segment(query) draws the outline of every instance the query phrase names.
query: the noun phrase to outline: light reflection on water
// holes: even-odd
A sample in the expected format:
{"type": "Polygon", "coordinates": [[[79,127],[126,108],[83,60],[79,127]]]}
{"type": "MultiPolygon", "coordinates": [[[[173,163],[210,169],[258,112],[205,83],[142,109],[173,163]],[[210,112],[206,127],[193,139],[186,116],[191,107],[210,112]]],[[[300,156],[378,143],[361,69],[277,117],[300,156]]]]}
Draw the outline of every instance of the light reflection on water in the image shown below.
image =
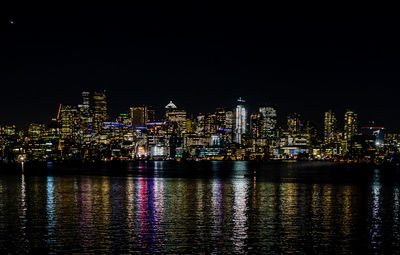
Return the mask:
{"type": "MultiPolygon", "coordinates": [[[[233,174],[228,178],[219,178],[216,173],[225,167],[221,162],[211,163],[212,178],[179,178],[135,176],[94,176],[80,175],[58,176],[40,176],[14,175],[0,176],[0,252],[22,252],[63,253],[77,252],[84,253],[126,253],[130,252],[147,253],[268,253],[296,252],[307,253],[347,253],[359,249],[369,252],[392,252],[400,247],[400,187],[396,181],[384,186],[382,180],[382,170],[373,170],[370,181],[359,183],[325,183],[296,181],[296,171],[289,169],[290,182],[265,181],[256,176],[248,178],[242,175],[250,171],[247,162],[236,162],[229,171],[233,174]]],[[[154,167],[158,172],[166,171],[165,163],[157,162],[154,167]]],[[[146,171],[146,164],[141,164],[138,170],[146,171]]]]}

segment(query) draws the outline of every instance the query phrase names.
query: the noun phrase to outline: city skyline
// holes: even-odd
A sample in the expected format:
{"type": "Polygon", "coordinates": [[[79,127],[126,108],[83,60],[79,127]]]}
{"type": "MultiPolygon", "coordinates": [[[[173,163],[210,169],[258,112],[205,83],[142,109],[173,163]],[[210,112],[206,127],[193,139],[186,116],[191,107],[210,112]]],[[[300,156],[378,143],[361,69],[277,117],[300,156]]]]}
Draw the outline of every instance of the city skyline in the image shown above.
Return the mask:
{"type": "Polygon", "coordinates": [[[349,108],[379,123],[385,123],[386,128],[395,131],[400,124],[396,111],[400,106],[397,99],[399,79],[397,73],[399,52],[396,48],[400,40],[391,32],[396,30],[399,19],[390,15],[364,16],[352,13],[340,16],[323,14],[311,16],[288,13],[265,13],[261,10],[232,8],[221,10],[189,9],[185,12],[162,8],[106,9],[97,8],[69,11],[57,9],[50,13],[42,10],[24,10],[19,8],[1,10],[0,36],[6,39],[1,41],[0,82],[3,91],[0,96],[0,105],[4,110],[0,117],[0,121],[24,125],[34,120],[45,121],[55,115],[48,110],[62,102],[77,103],[74,95],[83,90],[107,90],[112,103],[110,113],[115,115],[133,105],[149,104],[160,110],[164,105],[165,100],[174,100],[189,112],[210,111],[222,105],[230,107],[233,98],[245,97],[251,110],[257,109],[257,104],[269,103],[280,106],[279,116],[300,111],[308,119],[321,126],[321,113],[332,108],[341,116],[349,108]]]}
{"type": "Polygon", "coordinates": [[[357,112],[347,108],[342,125],[334,110],[330,109],[323,113],[323,128],[319,128],[302,116],[302,113],[296,112],[280,117],[286,119],[285,123],[278,121],[279,113],[274,105],[261,104],[256,111],[248,110],[246,98],[238,97],[234,107],[217,107],[213,112],[203,112],[195,114],[187,112],[184,106],[174,103],[171,99],[160,112],[148,105],[134,105],[115,116],[109,114],[110,110],[109,105],[111,101],[105,91],[82,91],[80,105],[60,104],[56,117],[45,123],[32,122],[24,129],[19,129],[14,125],[0,125],[0,160],[7,162],[14,162],[20,159],[35,161],[81,161],[88,162],[118,160],[269,160],[324,160],[386,163],[395,162],[399,151],[400,134],[390,132],[374,121],[361,122],[357,112]]]}
{"type": "MultiPolygon", "coordinates": [[[[112,100],[108,95],[109,91],[103,90],[94,90],[93,92],[85,91],[81,91],[82,98],[80,98],[81,102],[80,103],[78,97],[72,100],[74,102],[79,101],[75,104],[70,102],[61,102],[48,112],[49,118],[46,120],[41,121],[37,120],[26,120],[23,125],[19,125],[10,121],[0,121],[0,125],[15,125],[20,129],[25,129],[32,123],[46,124],[53,119],[57,119],[62,105],[71,105],[88,107],[89,98],[85,103],[85,98],[84,94],[90,95],[92,93],[104,93],[106,104],[108,105],[104,110],[104,115],[103,120],[115,120],[122,113],[131,115],[135,108],[150,108],[152,112],[152,119],[163,122],[165,117],[163,113],[165,109],[165,105],[179,105],[179,109],[184,109],[187,114],[187,117],[194,116],[201,114],[209,114],[220,108],[223,109],[232,109],[236,107],[235,102],[241,102],[246,104],[246,116],[243,118],[250,120],[250,114],[259,111],[259,109],[265,106],[270,106],[274,108],[277,114],[278,125],[282,127],[287,125],[287,117],[297,113],[303,120],[309,120],[304,113],[297,111],[289,112],[285,114],[279,111],[280,107],[276,104],[271,104],[266,102],[254,103],[249,102],[240,96],[235,99],[231,99],[231,105],[223,105],[211,102],[208,102],[208,107],[204,109],[212,109],[208,111],[204,110],[203,111],[191,112],[187,110],[187,106],[177,103],[177,101],[169,99],[164,100],[164,104],[157,108],[152,105],[144,103],[142,104],[134,104],[120,111],[111,108],[109,105],[112,105],[112,100]]],[[[339,111],[335,108],[329,108],[321,109],[319,120],[315,122],[311,121],[311,123],[320,129],[321,133],[325,133],[324,129],[326,126],[325,120],[327,112],[332,112],[335,117],[335,124],[344,127],[346,120],[346,112],[354,109],[346,108],[342,111],[339,111]]],[[[374,120],[361,116],[361,119],[357,122],[361,125],[367,125],[372,122],[378,125],[385,125],[385,122],[377,122],[374,120]]],[[[389,129],[389,130],[395,132],[399,131],[399,128],[389,129]]]]}

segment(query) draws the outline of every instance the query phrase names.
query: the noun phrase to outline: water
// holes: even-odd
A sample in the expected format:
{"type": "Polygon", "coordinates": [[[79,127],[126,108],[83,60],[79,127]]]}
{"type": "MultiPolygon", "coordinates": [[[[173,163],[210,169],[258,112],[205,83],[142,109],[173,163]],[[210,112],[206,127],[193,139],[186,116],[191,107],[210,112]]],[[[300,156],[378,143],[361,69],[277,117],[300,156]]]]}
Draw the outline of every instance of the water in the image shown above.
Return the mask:
{"type": "Polygon", "coordinates": [[[171,162],[141,162],[128,165],[124,171],[108,169],[112,173],[99,175],[85,173],[40,175],[18,174],[0,174],[0,253],[89,253],[190,253],[194,254],[293,253],[400,253],[400,169],[381,169],[362,166],[348,166],[318,163],[266,164],[246,162],[215,162],[182,164],[171,162]],[[256,170],[256,176],[243,176],[256,170]]]}

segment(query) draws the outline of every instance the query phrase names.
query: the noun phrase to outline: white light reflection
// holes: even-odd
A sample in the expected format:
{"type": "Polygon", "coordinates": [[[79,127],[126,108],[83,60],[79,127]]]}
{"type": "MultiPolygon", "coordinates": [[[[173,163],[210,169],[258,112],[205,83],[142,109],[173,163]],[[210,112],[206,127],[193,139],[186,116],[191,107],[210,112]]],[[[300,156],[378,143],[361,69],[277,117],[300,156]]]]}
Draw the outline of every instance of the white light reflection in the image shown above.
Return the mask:
{"type": "MultiPolygon", "coordinates": [[[[222,228],[223,220],[223,215],[222,200],[223,194],[222,189],[223,191],[223,186],[221,182],[221,180],[214,178],[216,179],[213,179],[211,184],[212,188],[211,207],[211,217],[213,220],[212,230],[211,233],[212,237],[212,241],[217,244],[219,244],[224,241],[223,240],[222,228]]],[[[215,248],[218,249],[218,245],[216,245],[215,248]]],[[[218,250],[213,251],[218,253],[218,250]]]]}
{"type": "Polygon", "coordinates": [[[26,212],[27,208],[25,198],[26,200],[26,186],[25,177],[23,173],[21,176],[21,208],[22,212],[21,219],[22,220],[21,224],[21,228],[23,231],[24,236],[26,234],[25,231],[27,218],[26,217],[26,212]]]}
{"type": "Polygon", "coordinates": [[[380,180],[380,171],[377,169],[374,170],[374,174],[373,181],[371,186],[372,192],[372,200],[370,204],[371,206],[371,212],[370,233],[371,245],[373,249],[377,249],[379,245],[378,242],[379,237],[380,239],[381,233],[382,219],[380,213],[381,202],[380,199],[382,186],[380,180]]]}
{"type": "Polygon", "coordinates": [[[393,193],[393,224],[392,228],[393,232],[394,243],[400,243],[399,223],[399,219],[400,215],[399,216],[400,204],[399,197],[400,193],[399,186],[396,185],[394,188],[393,193]]]}
{"type": "Polygon", "coordinates": [[[235,253],[244,253],[246,245],[246,239],[248,238],[247,233],[248,228],[247,223],[248,218],[247,213],[247,203],[249,188],[249,182],[247,178],[241,178],[239,179],[234,179],[232,184],[233,184],[234,199],[233,210],[233,224],[234,222],[233,231],[233,241],[234,249],[235,253]]]}
{"type": "Polygon", "coordinates": [[[55,215],[54,194],[54,177],[52,176],[48,176],[47,178],[46,187],[47,199],[46,203],[47,219],[47,227],[48,237],[46,241],[49,246],[50,250],[54,250],[52,246],[56,243],[55,236],[56,222],[55,215]]]}

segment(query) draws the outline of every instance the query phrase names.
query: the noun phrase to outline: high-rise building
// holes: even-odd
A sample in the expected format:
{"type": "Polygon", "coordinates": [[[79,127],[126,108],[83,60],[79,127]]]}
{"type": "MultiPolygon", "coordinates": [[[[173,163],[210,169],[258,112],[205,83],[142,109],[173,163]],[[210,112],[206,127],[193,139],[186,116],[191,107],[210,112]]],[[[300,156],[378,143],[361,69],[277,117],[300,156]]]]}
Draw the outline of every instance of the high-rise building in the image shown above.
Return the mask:
{"type": "Polygon", "coordinates": [[[137,127],[143,127],[147,125],[147,123],[155,121],[155,113],[154,109],[150,106],[134,106],[136,107],[131,107],[130,109],[132,124],[133,125],[137,127]]]}
{"type": "Polygon", "coordinates": [[[179,134],[186,130],[186,111],[177,107],[171,100],[166,106],[165,108],[166,114],[166,122],[168,127],[168,131],[169,133],[174,132],[174,130],[179,134]]]}
{"type": "Polygon", "coordinates": [[[234,138],[234,142],[240,144],[242,143],[242,138],[243,134],[245,134],[247,130],[247,112],[244,104],[246,100],[244,100],[240,97],[237,101],[238,103],[235,110],[235,123],[234,138]]]}
{"type": "Polygon", "coordinates": [[[226,115],[226,109],[222,107],[218,107],[220,108],[216,108],[215,117],[215,121],[216,129],[219,130],[223,129],[224,127],[226,115]]]}
{"type": "Polygon", "coordinates": [[[300,133],[303,126],[300,115],[297,113],[293,113],[289,115],[288,114],[287,120],[288,132],[292,134],[295,134],[300,133]]]}
{"type": "Polygon", "coordinates": [[[87,134],[91,132],[92,130],[92,119],[90,99],[90,92],[84,92],[86,91],[82,92],[82,101],[83,101],[81,105],[78,105],[79,110],[81,117],[81,124],[82,132],[85,134],[87,134]]]}
{"type": "Polygon", "coordinates": [[[77,106],[71,105],[61,105],[59,120],[61,130],[60,131],[62,140],[63,139],[70,139],[74,140],[78,137],[78,133],[80,128],[80,117],[77,106]]]}
{"type": "Polygon", "coordinates": [[[336,142],[337,138],[337,121],[334,113],[332,110],[328,110],[324,115],[324,144],[328,144],[336,142]]]}
{"type": "Polygon", "coordinates": [[[93,132],[97,134],[101,132],[102,124],[103,122],[107,121],[108,117],[107,110],[107,103],[106,98],[105,91],[103,92],[94,92],[93,95],[93,109],[92,107],[93,115],[93,132]]]}
{"type": "Polygon", "coordinates": [[[351,148],[353,143],[353,139],[358,130],[358,119],[357,115],[354,111],[350,110],[347,110],[345,114],[344,125],[344,138],[343,136],[344,148],[345,152],[348,152],[351,148]]]}
{"type": "Polygon", "coordinates": [[[253,138],[256,138],[263,137],[262,126],[263,128],[262,121],[262,117],[261,113],[254,113],[250,115],[250,133],[253,138]]]}
{"type": "Polygon", "coordinates": [[[261,114],[262,128],[262,136],[269,139],[276,138],[277,114],[276,110],[274,107],[268,106],[260,106],[259,109],[259,113],[261,114]]]}

